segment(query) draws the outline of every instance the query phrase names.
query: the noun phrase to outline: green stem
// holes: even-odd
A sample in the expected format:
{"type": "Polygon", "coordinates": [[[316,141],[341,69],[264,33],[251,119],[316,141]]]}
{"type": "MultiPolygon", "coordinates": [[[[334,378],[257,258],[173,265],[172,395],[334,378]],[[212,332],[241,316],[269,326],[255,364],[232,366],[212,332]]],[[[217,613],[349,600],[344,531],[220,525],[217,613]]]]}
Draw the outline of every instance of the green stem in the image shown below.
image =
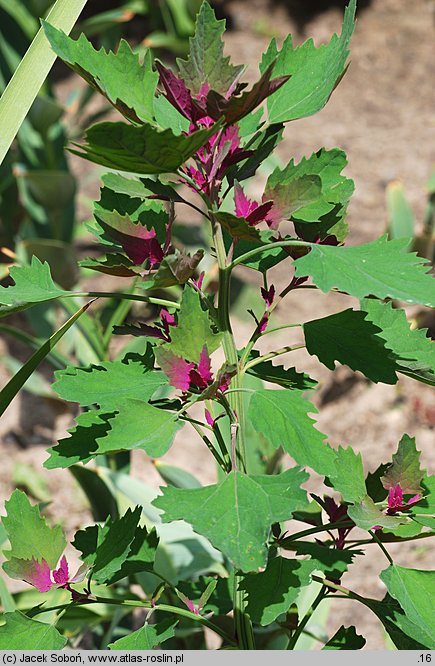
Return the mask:
{"type": "MultiPolygon", "coordinates": [[[[232,331],[230,317],[230,288],[231,270],[227,265],[227,259],[221,227],[217,221],[212,218],[213,232],[213,237],[217,258],[219,270],[218,308],[219,326],[223,334],[223,346],[227,363],[236,366],[237,373],[232,382],[233,387],[237,389],[243,388],[243,379],[239,363],[237,349],[232,331]]],[[[252,625],[250,618],[246,611],[245,591],[240,588],[241,577],[235,572],[234,579],[234,616],[237,638],[240,649],[249,650],[255,649],[255,644],[252,625]]],[[[230,405],[237,417],[236,453],[242,471],[246,471],[245,418],[245,403],[243,393],[236,392],[229,395],[230,405]]]]}
{"type": "Polygon", "coordinates": [[[292,650],[294,649],[299,638],[312,616],[314,612],[324,598],[328,590],[322,585],[322,586],[319,592],[308,611],[299,623],[298,626],[293,634],[290,639],[286,650],[292,650]]]}
{"type": "Polygon", "coordinates": [[[288,545],[294,542],[307,536],[310,536],[314,534],[334,529],[345,528],[354,526],[354,523],[350,521],[338,521],[338,522],[326,524],[310,528],[293,534],[283,539],[278,543],[279,547],[284,548],[288,545]]]}
{"type": "Polygon", "coordinates": [[[395,564],[394,563],[392,558],[385,547],[377,536],[375,532],[371,530],[369,530],[369,532],[373,538],[388,560],[391,565],[395,564]]]}
{"type": "MultiPolygon", "coordinates": [[[[123,323],[131,307],[131,302],[126,299],[122,299],[113,312],[110,319],[103,336],[103,342],[105,350],[107,351],[113,334],[113,327],[123,323]]],[[[128,293],[133,294],[139,278],[134,278],[131,285],[128,293]]]]}
{"type": "Polygon", "coordinates": [[[287,241],[278,241],[270,243],[254,249],[241,255],[232,261],[228,267],[231,272],[236,266],[257,255],[274,248],[293,247],[312,247],[313,244],[308,242],[295,240],[289,240],[287,241]]]}
{"type": "Polygon", "coordinates": [[[276,357],[299,349],[305,348],[306,346],[304,343],[299,345],[291,346],[287,346],[254,359],[245,365],[243,369],[244,372],[249,369],[265,361],[272,359],[276,357]]]}
{"type": "Polygon", "coordinates": [[[138,301],[153,304],[160,305],[164,307],[172,307],[175,309],[180,309],[180,304],[176,302],[158,298],[118,292],[71,292],[71,294],[62,296],[62,298],[75,297],[84,297],[107,298],[124,299],[138,301]]]}

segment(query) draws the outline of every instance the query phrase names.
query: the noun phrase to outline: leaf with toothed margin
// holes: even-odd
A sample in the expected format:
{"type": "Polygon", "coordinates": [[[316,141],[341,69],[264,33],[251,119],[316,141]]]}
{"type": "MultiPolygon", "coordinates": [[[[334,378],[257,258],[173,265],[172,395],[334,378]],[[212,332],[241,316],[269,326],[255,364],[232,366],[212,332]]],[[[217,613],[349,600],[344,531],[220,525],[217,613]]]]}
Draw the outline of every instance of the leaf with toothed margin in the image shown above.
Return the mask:
{"type": "Polygon", "coordinates": [[[389,241],[385,235],[374,241],[353,247],[347,247],[320,245],[312,245],[309,253],[295,260],[295,273],[296,277],[310,276],[319,289],[326,293],[335,287],[359,299],[371,295],[376,296],[381,299],[392,298],[412,303],[435,306],[435,282],[429,271],[427,260],[407,251],[409,241],[405,238],[389,241]]]}
{"type": "Polygon", "coordinates": [[[401,606],[410,622],[419,627],[429,639],[431,643],[429,647],[433,648],[435,644],[435,616],[433,610],[433,601],[435,594],[435,571],[421,570],[406,568],[393,564],[380,574],[380,578],[387,588],[389,593],[401,606]]]}
{"type": "Polygon", "coordinates": [[[14,311],[25,309],[35,303],[40,303],[70,295],[70,292],[63,290],[56,286],[52,279],[49,264],[46,262],[42,263],[36,256],[33,255],[30,266],[12,266],[10,269],[10,275],[16,284],[8,287],[0,286],[0,304],[8,306],[2,310],[2,316],[6,315],[14,311]]]}
{"type": "Polygon", "coordinates": [[[262,73],[272,61],[277,60],[273,72],[274,76],[287,75],[291,77],[278,92],[268,100],[269,123],[285,122],[311,115],[322,109],[346,70],[346,63],[349,53],[349,45],[355,23],[356,0],[351,0],[345,11],[343,26],[340,38],[335,33],[329,43],[315,47],[312,39],[297,47],[293,47],[292,36],[288,36],[279,52],[277,48],[275,39],[273,39],[267,51],[263,56],[260,68],[262,73]]]}
{"type": "Polygon", "coordinates": [[[219,123],[215,123],[212,128],[199,130],[187,136],[183,135],[176,135],[170,130],[160,131],[150,125],[135,126],[120,122],[103,122],[90,127],[86,133],[86,144],[74,144],[77,148],[70,151],[75,154],[97,164],[117,170],[141,174],[151,174],[173,173],[190,157],[194,155],[208,140],[212,135],[219,131],[220,127],[219,123]]]}
{"type": "Polygon", "coordinates": [[[48,527],[45,519],[40,514],[39,507],[31,505],[26,495],[21,490],[15,490],[5,504],[7,515],[2,518],[3,525],[10,543],[10,550],[3,552],[7,559],[12,561],[8,571],[9,562],[4,562],[3,567],[10,577],[22,579],[22,574],[31,561],[41,563],[45,562],[51,570],[55,568],[66,546],[66,541],[62,529],[59,525],[53,528],[48,527]]]}
{"type": "Polygon", "coordinates": [[[52,625],[41,622],[31,619],[19,611],[4,613],[5,624],[0,627],[0,650],[61,650],[66,644],[67,638],[61,635],[57,629],[52,625]]]}
{"type": "Polygon", "coordinates": [[[203,309],[199,293],[191,287],[187,286],[183,290],[183,295],[177,321],[177,326],[171,329],[171,342],[164,345],[164,349],[167,349],[175,355],[192,362],[198,363],[204,346],[206,346],[209,354],[213,353],[219,346],[223,335],[214,331],[212,326],[212,322],[207,311],[203,309]]]}
{"type": "Polygon", "coordinates": [[[141,363],[135,362],[126,363],[118,361],[106,361],[97,365],[93,365],[86,368],[69,367],[55,373],[56,381],[53,385],[54,390],[62,399],[72,402],[76,402],[83,406],[88,406],[96,404],[107,411],[118,408],[120,402],[132,399],[148,401],[156,390],[167,383],[163,374],[158,371],[152,371],[141,363]]]}
{"type": "Polygon", "coordinates": [[[346,365],[355,371],[360,371],[369,379],[374,382],[382,382],[388,384],[396,384],[398,380],[395,370],[397,369],[394,357],[382,338],[380,328],[367,320],[364,312],[348,309],[342,312],[319,319],[306,322],[303,327],[307,350],[309,354],[317,356],[320,362],[330,369],[334,370],[336,361],[346,365]]]}
{"type": "Polygon", "coordinates": [[[251,574],[244,576],[239,585],[239,589],[246,591],[246,611],[253,622],[266,626],[272,623],[280,615],[287,612],[290,607],[295,601],[301,589],[311,583],[311,573],[316,568],[314,563],[309,560],[286,559],[281,557],[275,557],[269,562],[265,571],[258,574],[251,574]]]}
{"type": "Polygon", "coordinates": [[[361,310],[366,313],[366,318],[381,329],[378,336],[385,340],[385,346],[393,352],[398,371],[422,382],[435,386],[435,345],[427,335],[427,330],[418,328],[412,329],[407,319],[405,311],[399,308],[395,308],[392,303],[384,303],[375,299],[366,298],[361,301],[361,310]]]}
{"type": "MultiPolygon", "coordinates": [[[[317,382],[305,373],[299,373],[294,367],[286,368],[280,365],[275,365],[270,361],[264,361],[246,369],[246,373],[260,378],[261,380],[277,384],[285,388],[298,389],[302,391],[315,389],[317,382]]],[[[249,356],[248,361],[260,357],[260,353],[254,349],[249,356]]]]}
{"type": "Polygon", "coordinates": [[[201,6],[200,11],[197,17],[194,37],[189,38],[190,52],[187,60],[177,60],[180,75],[192,94],[196,97],[206,82],[209,88],[223,95],[228,92],[243,70],[245,66],[232,66],[229,57],[224,57],[222,36],[225,30],[225,20],[217,20],[214,11],[208,2],[204,1],[201,6]]]}
{"type": "Polygon", "coordinates": [[[244,572],[259,571],[266,567],[268,551],[267,543],[272,523],[290,519],[292,512],[306,507],[306,493],[299,487],[308,477],[302,470],[295,468],[274,476],[256,476],[250,477],[240,472],[232,472],[219,484],[193,489],[180,489],[169,486],[162,489],[163,494],[153,501],[153,505],[164,511],[162,518],[164,522],[182,519],[191,524],[196,532],[208,538],[214,546],[230,559],[234,566],[244,572]]]}
{"type": "Polygon", "coordinates": [[[80,261],[79,265],[83,268],[118,277],[134,277],[143,276],[144,270],[142,266],[137,266],[127,257],[119,253],[112,253],[96,259],[88,258],[80,261]]]}
{"type": "Polygon", "coordinates": [[[41,21],[47,38],[56,54],[67,64],[99,92],[103,94],[120,113],[133,122],[154,122],[154,96],[158,80],[158,74],[153,70],[151,51],[147,50],[141,64],[137,54],[133,53],[129,45],[125,40],[121,39],[117,53],[107,52],[102,48],[96,51],[82,32],[77,41],[71,38],[45,21],[41,21]]]}
{"type": "Polygon", "coordinates": [[[325,650],[360,650],[365,646],[366,640],[362,635],[358,635],[354,626],[345,627],[343,624],[326,644],[322,649],[325,650]]]}
{"type": "Polygon", "coordinates": [[[270,390],[264,389],[255,391],[252,395],[249,406],[248,417],[255,430],[263,434],[275,448],[282,447],[299,465],[308,466],[320,474],[326,476],[334,476],[336,468],[335,466],[336,452],[324,442],[326,436],[313,427],[314,421],[307,415],[311,412],[316,413],[317,409],[296,390],[270,390]]]}
{"type": "Polygon", "coordinates": [[[422,494],[422,488],[421,483],[425,473],[420,467],[420,452],[416,447],[415,437],[410,437],[404,434],[399,443],[397,451],[392,457],[392,463],[387,469],[381,480],[383,487],[388,490],[399,484],[404,494],[422,494]]]}
{"type": "Polygon", "coordinates": [[[388,516],[380,510],[369,496],[366,496],[362,501],[348,507],[348,514],[358,527],[365,530],[371,530],[376,526],[384,527],[393,530],[400,525],[409,522],[409,517],[401,515],[395,516],[388,516]]]}
{"type": "Polygon", "coordinates": [[[132,632],[125,636],[108,645],[110,650],[152,650],[171,638],[175,637],[175,628],[179,621],[178,619],[168,618],[155,624],[150,624],[146,621],[143,627],[137,630],[132,632]]]}

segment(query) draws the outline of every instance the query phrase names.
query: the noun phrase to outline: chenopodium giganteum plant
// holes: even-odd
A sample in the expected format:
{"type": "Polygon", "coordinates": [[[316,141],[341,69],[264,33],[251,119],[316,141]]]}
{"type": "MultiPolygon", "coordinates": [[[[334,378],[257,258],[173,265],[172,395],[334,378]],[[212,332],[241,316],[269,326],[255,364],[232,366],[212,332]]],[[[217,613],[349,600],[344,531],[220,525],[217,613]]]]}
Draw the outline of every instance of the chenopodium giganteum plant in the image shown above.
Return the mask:
{"type": "MultiPolygon", "coordinates": [[[[59,370],[54,388],[61,397],[85,407],[69,436],[50,449],[46,467],[79,469],[96,458],[113,460],[112,467],[99,472],[115,493],[123,490],[136,506],[120,512],[107,505],[103,521],[77,533],[73,542],[84,564],[73,576],[64,554],[66,543],[60,527],[50,528],[21,491],[12,493],[3,522],[10,544],[4,571],[55,597],[54,611],[43,624],[35,618],[51,604],[41,604],[26,613],[8,612],[0,632],[0,647],[28,640],[28,647],[59,648],[66,644],[71,615],[84,605],[88,624],[93,603],[104,604],[111,619],[110,648],[205,647],[203,628],[215,632],[223,647],[291,649],[304,644],[307,623],[318,605],[335,596],[350,598],[374,611],[397,649],[435,648],[434,572],[397,566],[388,552],[388,543],[415,540],[435,534],[435,478],[421,469],[414,439],[404,434],[392,459],[365,478],[362,459],[351,447],[332,448],[309,415],[317,411],[306,396],[317,384],[306,374],[271,361],[302,345],[288,346],[263,355],[255,347],[263,337],[274,333],[269,320],[274,308],[297,289],[337,290],[361,302],[355,307],[298,325],[306,350],[331,370],[337,361],[363,373],[370,381],[396,384],[399,372],[427,384],[435,385],[435,348],[422,330],[411,330],[397,301],[435,306],[434,282],[423,259],[407,251],[407,240],[387,240],[386,236],[359,246],[346,246],[346,212],[354,183],[342,174],[347,159],[341,150],[323,148],[297,163],[293,160],[269,175],[261,201],[250,199],[245,185],[281,140],[285,123],[315,113],[323,107],[346,70],[349,44],[354,26],[355,0],[345,10],[342,33],[317,49],[311,40],[295,49],[290,35],[279,51],[274,39],[260,62],[260,78],[250,89],[242,82],[244,70],[222,54],[224,25],[205,1],[198,16],[189,56],[173,70],[147,56],[140,62],[124,41],[116,54],[96,51],[82,35],[76,42],[45,23],[46,34],[55,52],[123,113],[128,122],[104,122],[88,129],[85,143],[72,151],[88,160],[135,177],[111,173],[104,177],[100,200],[95,205],[94,233],[109,252],[104,258],[82,262],[87,267],[126,279],[134,278],[134,286],[112,295],[162,306],[154,326],[144,321],[117,326],[115,333],[134,336],[121,358],[88,367],[59,370]],[[190,473],[166,473],[167,484],[151,504],[136,490],[138,482],[116,469],[119,457],[137,448],[155,460],[166,454],[179,430],[189,424],[217,462],[219,482],[203,487],[190,473]],[[251,336],[242,349],[236,347],[230,316],[230,277],[243,265],[264,278],[251,336]],[[387,590],[383,601],[364,597],[340,584],[343,576],[366,548],[379,548],[387,561],[380,577],[387,590]],[[183,203],[203,215],[203,240],[219,271],[201,272],[203,248],[191,255],[173,246],[175,210],[183,203]],[[196,546],[194,564],[168,564],[179,530],[196,546]],[[308,496],[302,487],[309,477],[305,467],[324,478],[328,494],[308,496]],[[288,270],[288,284],[279,294],[269,279],[269,270],[281,262],[288,270]],[[138,607],[146,610],[143,627],[131,631],[131,611],[138,607]],[[305,524],[302,530],[286,529],[290,518],[305,524]],[[220,368],[211,358],[221,348],[225,359],[220,368]],[[297,465],[284,470],[283,454],[290,456],[297,465]],[[165,299],[159,297],[163,289],[179,285],[165,299]],[[129,589],[134,581],[142,586],[142,593],[129,589]]],[[[6,313],[46,300],[73,296],[54,285],[48,266],[34,259],[31,266],[11,269],[15,285],[0,290],[6,313]]],[[[325,649],[360,649],[366,641],[352,626],[342,627],[325,642],[325,649]]]]}

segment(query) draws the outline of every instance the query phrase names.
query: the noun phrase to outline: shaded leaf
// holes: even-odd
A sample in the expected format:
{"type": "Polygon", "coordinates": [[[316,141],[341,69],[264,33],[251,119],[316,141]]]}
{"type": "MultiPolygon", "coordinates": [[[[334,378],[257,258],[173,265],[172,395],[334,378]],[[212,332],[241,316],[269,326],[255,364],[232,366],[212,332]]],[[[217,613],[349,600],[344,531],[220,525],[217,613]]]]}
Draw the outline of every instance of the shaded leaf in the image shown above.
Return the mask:
{"type": "MultiPolygon", "coordinates": [[[[247,369],[246,373],[260,378],[262,380],[277,384],[285,388],[292,388],[304,391],[313,389],[317,385],[317,381],[312,379],[305,373],[300,373],[294,368],[285,368],[279,365],[275,365],[270,361],[264,361],[247,369]]],[[[252,351],[248,360],[259,357],[259,352],[252,351]]]]}
{"type": "Polygon", "coordinates": [[[311,568],[330,574],[332,578],[340,578],[342,574],[346,572],[357,554],[362,554],[362,551],[343,550],[329,547],[313,542],[296,541],[298,542],[289,543],[288,548],[300,555],[310,555],[310,560],[311,568]]]}
{"type": "Polygon", "coordinates": [[[321,193],[322,184],[320,178],[316,175],[304,175],[295,178],[287,177],[285,173],[275,171],[269,179],[263,197],[264,201],[274,200],[273,206],[271,210],[268,214],[268,222],[272,228],[277,228],[280,222],[284,220],[290,220],[295,212],[304,207],[317,200],[321,193]]]}
{"type": "Polygon", "coordinates": [[[397,565],[391,565],[379,575],[381,579],[387,587],[389,594],[398,601],[410,622],[419,627],[432,642],[428,647],[434,648],[435,643],[435,617],[433,611],[433,600],[435,592],[435,572],[422,570],[404,568],[397,565]]]}
{"type": "Polygon", "coordinates": [[[382,382],[388,384],[397,384],[396,367],[395,361],[379,334],[381,329],[365,319],[365,313],[348,309],[333,315],[308,322],[303,325],[307,351],[312,355],[317,356],[322,363],[331,370],[335,370],[335,361],[338,361],[356,371],[360,371],[373,382],[382,382]]]}
{"type": "Polygon", "coordinates": [[[223,211],[221,212],[212,213],[214,217],[231,236],[232,238],[239,239],[243,239],[256,242],[261,244],[261,238],[259,230],[252,226],[243,218],[223,211]]]}
{"type": "Polygon", "coordinates": [[[387,594],[382,601],[371,599],[364,599],[363,603],[379,618],[389,635],[395,646],[400,650],[414,650],[426,647],[431,648],[434,643],[421,626],[413,623],[407,616],[397,601],[387,594]]]}
{"type": "Polygon", "coordinates": [[[270,63],[277,59],[273,72],[275,76],[287,75],[291,77],[278,93],[268,99],[269,123],[284,122],[311,115],[323,108],[345,71],[347,58],[349,53],[349,43],[353,32],[356,4],[355,0],[351,0],[345,12],[342,32],[339,38],[335,33],[329,43],[315,48],[312,38],[298,47],[294,48],[291,34],[287,37],[279,53],[274,38],[263,57],[260,68],[263,72],[270,63]]]}
{"type": "Polygon", "coordinates": [[[435,344],[426,336],[427,330],[417,328],[411,329],[404,310],[398,308],[394,308],[392,303],[384,303],[375,299],[362,299],[360,309],[367,313],[366,319],[381,329],[377,335],[385,340],[386,347],[392,351],[395,357],[395,361],[398,371],[408,375],[415,379],[435,386],[435,344]]]}
{"type": "Polygon", "coordinates": [[[325,645],[322,649],[325,650],[360,650],[366,645],[366,639],[357,633],[354,626],[346,627],[342,625],[333,636],[325,645]]]}
{"type": "Polygon", "coordinates": [[[92,270],[119,277],[135,277],[144,275],[144,270],[142,266],[137,266],[129,259],[123,255],[118,253],[113,253],[97,259],[87,258],[80,261],[79,264],[82,268],[86,268],[92,270]]]}
{"type": "Polygon", "coordinates": [[[244,571],[258,571],[265,567],[267,559],[267,541],[271,524],[290,518],[292,512],[302,508],[306,502],[306,493],[299,487],[307,478],[306,474],[295,468],[275,476],[259,476],[249,477],[239,472],[231,472],[221,483],[197,489],[178,489],[170,486],[162,489],[164,494],[153,501],[153,505],[165,512],[162,517],[164,522],[182,519],[190,523],[195,531],[206,537],[233,562],[235,567],[244,571]]]}
{"type": "Polygon", "coordinates": [[[261,573],[245,576],[238,587],[246,592],[247,603],[246,610],[252,621],[264,626],[272,623],[280,615],[287,612],[296,599],[301,588],[307,586],[311,581],[311,574],[315,567],[312,561],[306,560],[287,559],[280,557],[275,557],[269,563],[265,571],[261,573]]]}
{"type": "Polygon", "coordinates": [[[174,173],[187,159],[195,154],[220,127],[215,124],[211,129],[199,130],[187,136],[183,135],[176,135],[170,130],[159,131],[150,125],[134,126],[119,122],[105,122],[93,126],[86,131],[86,144],[77,145],[78,150],[70,150],[75,154],[96,163],[113,169],[142,174],[174,173]]]}
{"type": "Polygon", "coordinates": [[[296,276],[311,276],[315,284],[325,293],[336,287],[359,299],[371,295],[381,298],[395,298],[411,303],[418,303],[435,307],[435,292],[433,279],[428,272],[427,260],[407,251],[407,240],[401,239],[390,241],[384,236],[372,242],[353,247],[341,247],[321,245],[313,245],[309,253],[295,261],[296,276]]]}

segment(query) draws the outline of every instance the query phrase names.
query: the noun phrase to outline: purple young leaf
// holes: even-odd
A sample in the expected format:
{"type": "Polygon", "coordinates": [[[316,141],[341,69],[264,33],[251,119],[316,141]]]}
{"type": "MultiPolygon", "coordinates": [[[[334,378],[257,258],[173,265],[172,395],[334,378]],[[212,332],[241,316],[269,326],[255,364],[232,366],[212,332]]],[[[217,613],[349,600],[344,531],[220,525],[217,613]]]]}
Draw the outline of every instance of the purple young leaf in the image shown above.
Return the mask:
{"type": "Polygon", "coordinates": [[[57,570],[53,570],[52,574],[54,582],[59,586],[63,586],[67,584],[69,580],[69,570],[67,560],[64,555],[61,560],[59,568],[57,570]]]}
{"type": "Polygon", "coordinates": [[[211,415],[210,411],[207,409],[205,409],[205,418],[208,425],[213,428],[215,423],[215,421],[211,415]]]}
{"type": "Polygon", "coordinates": [[[265,302],[267,307],[270,308],[274,300],[275,294],[275,289],[274,285],[271,285],[269,289],[261,288],[261,293],[262,297],[265,302]]]}
{"type": "Polygon", "coordinates": [[[51,578],[51,572],[48,563],[43,559],[41,563],[33,559],[29,561],[22,561],[22,579],[26,582],[32,585],[40,592],[48,592],[53,585],[51,578]]]}
{"type": "Polygon", "coordinates": [[[258,203],[249,199],[246,195],[241,185],[237,182],[236,182],[234,190],[235,214],[239,217],[246,218],[258,207],[258,203]]]}
{"type": "Polygon", "coordinates": [[[182,79],[178,78],[173,72],[158,61],[156,61],[156,67],[159,73],[160,78],[160,82],[165,91],[165,95],[168,100],[183,116],[192,121],[195,115],[194,110],[192,97],[190,92],[182,79]]]}
{"type": "Polygon", "coordinates": [[[162,370],[167,376],[172,386],[184,392],[188,391],[190,386],[191,380],[190,376],[195,367],[194,362],[189,362],[175,355],[171,352],[160,348],[158,356],[158,361],[162,370]]]}

